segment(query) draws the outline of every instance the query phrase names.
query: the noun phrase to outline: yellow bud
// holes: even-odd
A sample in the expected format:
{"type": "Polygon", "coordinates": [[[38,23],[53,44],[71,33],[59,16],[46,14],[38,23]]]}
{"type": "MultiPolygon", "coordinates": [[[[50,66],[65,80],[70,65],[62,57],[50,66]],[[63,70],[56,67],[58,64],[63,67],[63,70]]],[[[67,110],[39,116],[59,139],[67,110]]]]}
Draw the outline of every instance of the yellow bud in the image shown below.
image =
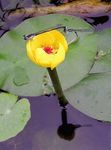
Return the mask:
{"type": "Polygon", "coordinates": [[[62,33],[56,30],[51,30],[53,31],[46,32],[35,36],[27,41],[27,46],[26,44],[27,50],[27,54],[31,61],[43,67],[49,68],[53,69],[62,62],[64,61],[66,52],[67,52],[68,46],[67,42],[65,38],[62,34],[62,33]]]}

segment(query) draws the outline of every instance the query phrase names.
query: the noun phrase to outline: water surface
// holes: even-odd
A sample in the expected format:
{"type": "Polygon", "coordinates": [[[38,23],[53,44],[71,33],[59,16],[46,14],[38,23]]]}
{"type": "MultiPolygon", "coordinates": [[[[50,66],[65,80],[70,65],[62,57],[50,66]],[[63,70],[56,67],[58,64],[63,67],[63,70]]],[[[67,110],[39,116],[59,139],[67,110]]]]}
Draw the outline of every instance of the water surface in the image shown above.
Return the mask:
{"type": "MultiPolygon", "coordinates": [[[[31,104],[31,108],[32,116],[30,120],[24,130],[19,134],[15,137],[8,140],[0,143],[0,150],[68,150],[103,150],[111,150],[111,125],[95,120],[81,113],[75,109],[69,104],[67,107],[67,122],[65,125],[63,124],[64,118],[62,118],[61,113],[62,109],[59,105],[56,96],[51,95],[50,97],[42,96],[41,97],[29,98],[31,104]]],[[[79,16],[89,23],[93,25],[97,30],[102,30],[106,28],[110,28],[111,26],[111,14],[105,13],[107,14],[101,14],[97,15],[97,14],[81,17],[83,16],[79,16]]],[[[1,8],[1,14],[0,12],[1,18],[1,24],[0,35],[9,30],[10,30],[21,22],[25,19],[26,19],[26,16],[22,16],[19,18],[13,18],[13,22],[12,20],[7,20],[7,16],[3,21],[3,16],[4,12],[1,8]]],[[[14,8],[18,5],[14,3],[10,4],[8,0],[5,1],[1,1],[2,3],[2,7],[6,9],[14,8]]],[[[29,7],[29,6],[34,3],[31,0],[27,1],[20,1],[22,2],[22,6],[29,7]]],[[[41,1],[41,5],[48,5],[50,4],[45,1],[41,1]]],[[[53,3],[50,5],[57,5],[60,3],[59,2],[55,4],[53,3]]],[[[67,1],[63,1],[64,3],[67,1]]]]}
{"type": "Polygon", "coordinates": [[[43,97],[30,98],[32,116],[31,119],[23,131],[15,137],[8,140],[0,143],[0,150],[75,150],[110,150],[111,148],[111,127],[109,124],[103,123],[86,116],[75,109],[71,106],[69,105],[67,106],[67,110],[68,124],[79,125],[81,125],[75,131],[75,135],[72,139],[68,140],[69,139],[66,140],[60,137],[57,133],[57,131],[59,127],[62,123],[61,118],[61,109],[58,104],[58,102],[56,96],[49,96],[51,97],[41,96],[43,97]]]}

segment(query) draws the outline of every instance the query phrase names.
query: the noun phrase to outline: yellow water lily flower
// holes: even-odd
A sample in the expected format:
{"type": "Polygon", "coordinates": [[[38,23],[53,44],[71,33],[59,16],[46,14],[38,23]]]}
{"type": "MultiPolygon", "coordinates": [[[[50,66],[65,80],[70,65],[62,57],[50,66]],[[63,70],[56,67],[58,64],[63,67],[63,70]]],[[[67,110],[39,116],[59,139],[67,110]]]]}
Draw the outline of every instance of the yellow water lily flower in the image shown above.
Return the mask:
{"type": "Polygon", "coordinates": [[[47,32],[37,35],[30,39],[28,41],[26,47],[27,45],[27,54],[31,61],[32,61],[36,64],[40,65],[40,66],[53,69],[62,62],[64,61],[66,52],[67,52],[68,46],[67,42],[65,38],[62,34],[62,33],[57,30],[54,30],[47,32]]]}

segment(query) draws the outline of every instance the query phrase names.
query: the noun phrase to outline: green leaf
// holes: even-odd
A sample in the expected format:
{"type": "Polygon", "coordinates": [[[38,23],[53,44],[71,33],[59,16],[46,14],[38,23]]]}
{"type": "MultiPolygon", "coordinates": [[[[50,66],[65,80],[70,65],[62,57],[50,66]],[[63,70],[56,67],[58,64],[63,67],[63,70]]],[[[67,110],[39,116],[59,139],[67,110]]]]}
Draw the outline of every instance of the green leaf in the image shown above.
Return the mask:
{"type": "Polygon", "coordinates": [[[99,50],[103,51],[107,51],[111,50],[111,39],[110,41],[111,35],[111,29],[110,28],[108,29],[102,30],[104,31],[97,32],[98,38],[98,51],[101,51],[99,50]]]}
{"type": "Polygon", "coordinates": [[[80,41],[79,39],[76,43],[72,43],[69,48],[69,50],[67,54],[66,60],[58,67],[58,72],[63,89],[67,89],[72,86],[79,82],[81,80],[85,77],[86,77],[94,61],[95,56],[97,51],[96,38],[96,36],[94,39],[94,34],[90,34],[85,37],[80,37],[80,41]]]}
{"type": "MultiPolygon", "coordinates": [[[[47,91],[53,91],[51,90],[46,90],[46,88],[44,88],[44,82],[43,82],[46,71],[45,69],[34,64],[27,58],[26,49],[26,43],[23,38],[23,35],[25,35],[40,31],[57,25],[60,24],[67,26],[68,28],[81,29],[87,29],[91,30],[92,28],[90,25],[78,17],[70,16],[55,14],[51,14],[53,15],[50,15],[39,17],[34,18],[27,20],[11,31],[5,34],[0,40],[0,69],[1,67],[0,74],[0,88],[8,91],[17,95],[28,96],[33,96],[42,95],[47,91]]],[[[95,39],[95,34],[88,32],[78,32],[79,39],[74,43],[72,43],[69,47],[69,48],[65,61],[58,67],[58,71],[63,89],[65,89],[69,88],[73,85],[78,82],[86,76],[89,71],[94,59],[97,50],[96,45],[95,39]]],[[[52,89],[52,87],[48,86],[48,89],[52,89]]],[[[72,33],[71,35],[71,40],[72,38],[72,33]]],[[[66,38],[70,39],[69,37],[66,38]]]]}
{"type": "Polygon", "coordinates": [[[89,116],[99,120],[110,121],[111,121],[111,83],[111,72],[108,73],[92,74],[91,74],[87,77],[84,79],[79,83],[66,91],[65,94],[68,100],[71,104],[73,106],[77,109],[89,116]]]}
{"type": "Polygon", "coordinates": [[[111,77],[111,43],[110,39],[111,33],[111,29],[108,29],[97,33],[96,36],[98,43],[98,52],[95,58],[95,60],[92,66],[92,68],[89,75],[81,81],[74,85],[72,87],[65,91],[65,94],[70,103],[77,109],[89,116],[99,120],[110,121],[111,123],[111,108],[110,110],[111,104],[111,100],[110,102],[111,96],[111,83],[110,85],[111,77]]]}
{"type": "Polygon", "coordinates": [[[0,142],[3,141],[4,141],[10,138],[15,136],[22,131],[30,118],[31,114],[30,113],[30,104],[28,100],[24,98],[18,101],[17,100],[17,96],[11,94],[5,93],[0,93],[0,142]]]}

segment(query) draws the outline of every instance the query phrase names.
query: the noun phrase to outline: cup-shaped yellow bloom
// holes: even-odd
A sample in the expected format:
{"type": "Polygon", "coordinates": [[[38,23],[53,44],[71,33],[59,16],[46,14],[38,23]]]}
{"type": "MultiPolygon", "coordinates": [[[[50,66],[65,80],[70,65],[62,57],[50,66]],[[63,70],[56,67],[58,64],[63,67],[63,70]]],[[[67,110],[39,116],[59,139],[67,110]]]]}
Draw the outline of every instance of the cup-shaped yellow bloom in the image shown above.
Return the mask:
{"type": "Polygon", "coordinates": [[[27,45],[27,54],[30,59],[36,64],[40,65],[40,66],[53,69],[54,68],[62,62],[64,61],[66,52],[67,52],[68,46],[67,42],[65,38],[62,34],[62,33],[56,30],[54,30],[52,31],[46,32],[35,36],[32,38],[28,40],[27,45]]]}

